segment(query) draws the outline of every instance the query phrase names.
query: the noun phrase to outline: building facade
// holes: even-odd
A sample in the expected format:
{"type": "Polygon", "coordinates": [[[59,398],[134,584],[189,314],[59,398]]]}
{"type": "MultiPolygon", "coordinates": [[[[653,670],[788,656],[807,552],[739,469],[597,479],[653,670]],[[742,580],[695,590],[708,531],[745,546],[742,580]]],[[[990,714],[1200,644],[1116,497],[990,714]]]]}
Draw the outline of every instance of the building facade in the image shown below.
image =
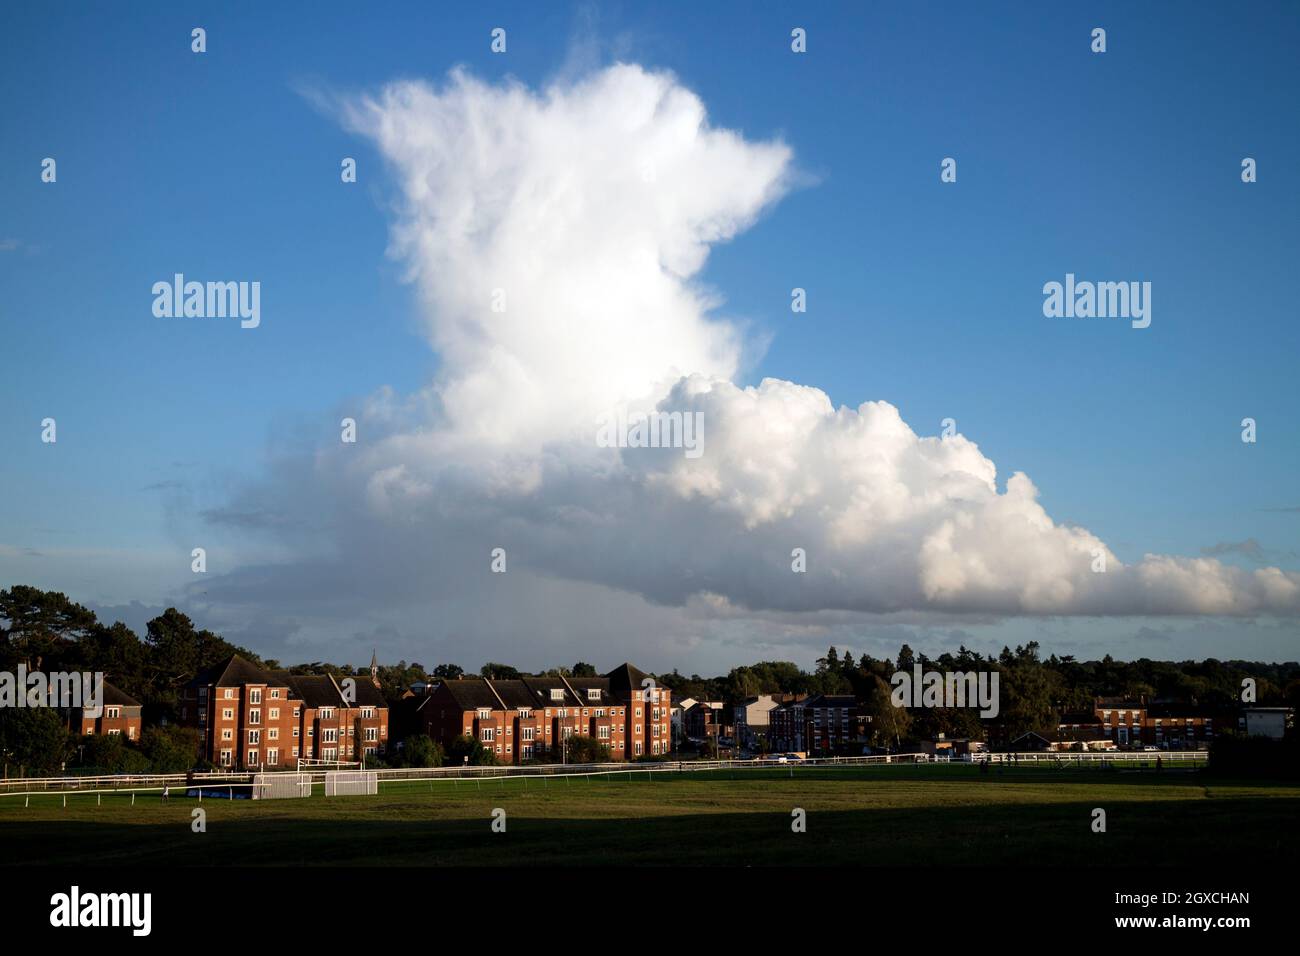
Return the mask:
{"type": "Polygon", "coordinates": [[[498,762],[517,764],[535,760],[562,761],[564,740],[577,736],[592,737],[607,748],[611,760],[634,760],[641,757],[667,755],[671,749],[670,711],[672,694],[628,663],[602,677],[526,676],[511,680],[471,678],[444,681],[431,688],[414,710],[421,730],[446,748],[458,737],[471,737],[494,755],[498,762]]]}
{"type": "Polygon", "coordinates": [[[331,675],[297,675],[284,671],[267,671],[236,655],[199,675],[182,690],[179,721],[200,731],[200,757],[224,769],[251,770],[293,769],[300,759],[348,762],[362,762],[366,756],[383,754],[388,747],[389,709],[379,689],[375,664],[370,677],[338,678],[331,675]]]}
{"type": "Polygon", "coordinates": [[[142,731],[142,704],[105,680],[102,690],[102,708],[99,716],[94,716],[81,708],[72,708],[68,711],[69,729],[84,736],[101,735],[120,735],[132,742],[139,742],[142,731]]]}

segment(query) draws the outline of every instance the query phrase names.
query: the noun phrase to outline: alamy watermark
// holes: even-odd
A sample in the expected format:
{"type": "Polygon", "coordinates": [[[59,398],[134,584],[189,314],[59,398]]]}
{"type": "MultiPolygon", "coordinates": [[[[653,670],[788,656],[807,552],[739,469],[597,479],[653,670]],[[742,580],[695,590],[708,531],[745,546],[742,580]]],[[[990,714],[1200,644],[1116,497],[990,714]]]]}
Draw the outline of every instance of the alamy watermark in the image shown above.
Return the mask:
{"type": "Polygon", "coordinates": [[[97,718],[103,715],[103,698],[104,676],[102,672],[52,672],[48,674],[38,671],[29,672],[24,665],[19,665],[17,672],[0,671],[0,708],[81,708],[86,716],[97,718]]]}
{"type": "Polygon", "coordinates": [[[172,282],[160,281],[153,284],[153,316],[161,318],[184,317],[207,318],[239,317],[241,328],[257,328],[260,324],[260,281],[201,282],[187,281],[182,273],[175,273],[172,282]]]}
{"type": "Polygon", "coordinates": [[[703,453],[703,412],[660,411],[631,413],[621,410],[599,422],[596,444],[602,448],[681,448],[689,459],[699,458],[703,453]]]}
{"type": "Polygon", "coordinates": [[[1066,273],[1065,282],[1050,281],[1043,285],[1043,315],[1050,318],[1060,317],[1079,318],[1129,318],[1133,328],[1145,329],[1151,324],[1151,299],[1152,285],[1150,281],[1108,282],[1076,281],[1074,273],[1066,273]]]}
{"type": "Polygon", "coordinates": [[[999,692],[999,671],[942,672],[936,671],[923,672],[921,665],[915,664],[912,672],[900,671],[893,674],[890,681],[893,689],[890,700],[894,707],[953,708],[979,707],[981,718],[995,718],[1000,711],[999,692]]]}

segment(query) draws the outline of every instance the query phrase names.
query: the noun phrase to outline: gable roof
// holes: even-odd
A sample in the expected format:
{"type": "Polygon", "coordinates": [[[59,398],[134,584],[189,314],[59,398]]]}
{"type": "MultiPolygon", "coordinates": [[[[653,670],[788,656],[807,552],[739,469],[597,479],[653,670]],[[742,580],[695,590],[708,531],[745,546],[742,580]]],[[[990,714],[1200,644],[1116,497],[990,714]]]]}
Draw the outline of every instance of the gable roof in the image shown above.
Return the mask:
{"type": "Polygon", "coordinates": [[[233,654],[227,660],[200,671],[186,686],[204,686],[231,687],[249,684],[270,684],[278,686],[287,686],[283,684],[277,684],[271,674],[237,654],[233,654]]]}
{"type": "Polygon", "coordinates": [[[647,679],[649,675],[629,663],[626,662],[605,675],[608,680],[611,693],[620,700],[630,701],[635,693],[640,693],[644,688],[643,681],[647,679]]]}
{"type": "Polygon", "coordinates": [[[127,707],[141,707],[142,703],[105,680],[102,687],[102,703],[127,707]]]}
{"type": "Polygon", "coordinates": [[[463,710],[477,710],[483,708],[499,710],[500,706],[496,696],[487,685],[487,680],[480,678],[446,680],[435,693],[446,693],[450,695],[454,703],[463,710]]]}

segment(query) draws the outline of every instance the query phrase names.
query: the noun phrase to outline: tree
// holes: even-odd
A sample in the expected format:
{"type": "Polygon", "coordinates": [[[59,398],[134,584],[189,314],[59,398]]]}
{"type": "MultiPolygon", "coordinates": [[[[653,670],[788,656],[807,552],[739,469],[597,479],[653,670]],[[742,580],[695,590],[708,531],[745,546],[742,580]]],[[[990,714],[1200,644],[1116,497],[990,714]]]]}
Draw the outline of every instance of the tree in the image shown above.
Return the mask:
{"type": "Polygon", "coordinates": [[[609,761],[610,757],[608,746],[599,740],[589,736],[575,735],[564,740],[565,754],[565,760],[569,763],[596,763],[609,761]]]}
{"type": "Polygon", "coordinates": [[[454,680],[463,676],[464,670],[459,665],[451,664],[440,664],[435,667],[432,673],[432,677],[443,680],[454,680]]]}
{"type": "Polygon", "coordinates": [[[71,738],[60,717],[52,708],[0,708],[0,750],[3,754],[6,776],[10,766],[16,764],[24,774],[33,771],[56,773],[61,770],[70,753],[71,738]]]}
{"type": "Polygon", "coordinates": [[[198,731],[192,728],[171,725],[163,727],[146,727],[141,735],[141,751],[155,773],[182,773],[193,768],[198,758],[200,740],[198,731]]]}
{"type": "Polygon", "coordinates": [[[454,739],[447,749],[447,763],[454,766],[466,763],[470,765],[495,765],[497,761],[493,752],[482,746],[480,742],[469,736],[463,735],[454,739]]]}
{"type": "Polygon", "coordinates": [[[443,766],[444,754],[442,747],[425,734],[414,734],[405,739],[402,750],[404,763],[411,768],[428,768],[443,766]]]}
{"type": "Polygon", "coordinates": [[[24,661],[33,667],[38,660],[44,662],[64,644],[79,639],[90,631],[97,623],[94,613],[71,600],[62,592],[49,592],[25,585],[16,585],[0,592],[0,634],[5,665],[24,661]]]}
{"type": "Polygon", "coordinates": [[[898,748],[904,738],[908,737],[912,723],[911,716],[906,707],[895,707],[891,699],[892,689],[880,676],[873,675],[869,696],[866,702],[866,708],[873,741],[898,748]]]}
{"type": "Polygon", "coordinates": [[[253,653],[230,643],[208,630],[196,630],[190,618],[173,608],[168,608],[163,614],[148,622],[145,642],[148,649],[149,668],[148,689],[144,701],[153,718],[164,717],[175,720],[180,688],[201,670],[217,664],[236,653],[256,664],[261,660],[253,653]]]}
{"type": "Polygon", "coordinates": [[[571,672],[572,676],[581,678],[597,676],[597,671],[594,666],[585,662],[579,661],[573,665],[571,672]]]}
{"type": "Polygon", "coordinates": [[[480,676],[487,679],[508,680],[515,680],[520,678],[521,674],[518,670],[508,665],[494,662],[489,662],[484,664],[480,670],[480,676]]]}

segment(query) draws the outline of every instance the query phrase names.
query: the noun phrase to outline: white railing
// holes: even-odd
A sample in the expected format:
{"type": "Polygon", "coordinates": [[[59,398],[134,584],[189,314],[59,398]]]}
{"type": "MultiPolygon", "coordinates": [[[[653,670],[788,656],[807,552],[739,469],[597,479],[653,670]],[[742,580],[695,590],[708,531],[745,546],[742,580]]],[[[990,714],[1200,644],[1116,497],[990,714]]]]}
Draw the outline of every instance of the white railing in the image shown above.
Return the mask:
{"type": "MultiPolygon", "coordinates": [[[[955,759],[923,753],[888,754],[852,757],[807,758],[798,760],[760,759],[467,766],[428,768],[388,768],[372,771],[381,785],[406,780],[470,779],[513,777],[563,777],[706,772],[722,770],[781,769],[902,764],[973,766],[985,761],[1000,764],[1058,767],[1119,764],[1192,763],[1205,761],[1209,755],[1206,751],[1150,752],[1105,752],[979,753],[955,759]]],[[[197,772],[189,774],[145,774],[17,778],[0,781],[0,797],[47,792],[80,792],[153,791],[165,788],[210,790],[251,786],[253,774],[240,772],[197,772]]],[[[310,776],[313,786],[325,784],[325,769],[301,770],[302,776],[310,776]]]]}

